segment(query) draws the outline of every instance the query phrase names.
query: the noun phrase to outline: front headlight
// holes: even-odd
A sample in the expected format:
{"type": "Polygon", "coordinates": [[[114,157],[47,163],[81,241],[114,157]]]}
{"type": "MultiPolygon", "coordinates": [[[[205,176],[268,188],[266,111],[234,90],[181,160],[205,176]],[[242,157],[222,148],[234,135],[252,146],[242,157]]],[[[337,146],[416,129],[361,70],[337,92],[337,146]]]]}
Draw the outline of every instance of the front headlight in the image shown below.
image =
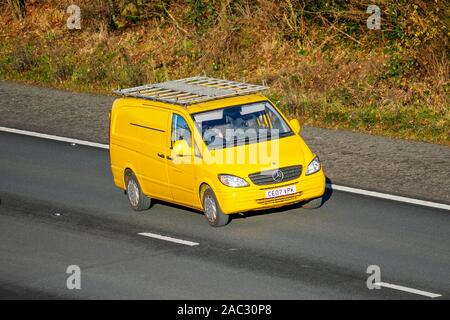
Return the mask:
{"type": "Polygon", "coordinates": [[[222,174],[218,176],[219,179],[222,183],[223,184],[230,187],[245,187],[250,185],[243,179],[239,177],[231,175],[222,174]]]}
{"type": "Polygon", "coordinates": [[[314,173],[318,172],[321,168],[321,164],[319,158],[316,156],[310,163],[308,166],[305,174],[308,175],[314,174],[314,173]]]}

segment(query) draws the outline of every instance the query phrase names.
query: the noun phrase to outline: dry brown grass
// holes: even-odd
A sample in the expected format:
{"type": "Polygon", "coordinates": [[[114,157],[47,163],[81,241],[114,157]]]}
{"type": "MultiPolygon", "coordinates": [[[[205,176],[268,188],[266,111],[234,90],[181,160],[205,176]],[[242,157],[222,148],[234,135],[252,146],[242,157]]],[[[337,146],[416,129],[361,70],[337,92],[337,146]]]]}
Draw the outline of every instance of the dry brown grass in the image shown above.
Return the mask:
{"type": "MultiPolygon", "coordinates": [[[[260,83],[264,81],[271,86],[270,96],[291,114],[300,116],[304,123],[328,127],[345,128],[372,133],[450,144],[450,123],[448,29],[441,30],[442,24],[433,21],[440,12],[424,13],[420,12],[431,7],[424,1],[399,2],[397,10],[405,10],[416,4],[419,12],[404,14],[396,20],[385,13],[384,31],[368,31],[365,27],[365,2],[358,0],[340,10],[311,11],[311,1],[287,0],[280,1],[258,0],[230,0],[215,3],[215,16],[201,33],[189,18],[190,10],[187,1],[171,1],[165,14],[150,13],[148,19],[120,30],[111,30],[105,11],[105,0],[77,1],[82,10],[82,30],[70,31],[66,29],[67,7],[71,0],[51,1],[28,0],[26,20],[17,22],[4,9],[0,15],[0,23],[5,27],[0,29],[0,76],[6,78],[41,83],[74,89],[107,92],[118,87],[201,74],[260,83]],[[397,23],[404,23],[405,32],[400,38],[390,39],[397,23]]],[[[441,8],[448,11],[444,1],[438,1],[433,7],[441,8]]],[[[389,1],[381,1],[382,5],[388,6],[389,1]]]]}

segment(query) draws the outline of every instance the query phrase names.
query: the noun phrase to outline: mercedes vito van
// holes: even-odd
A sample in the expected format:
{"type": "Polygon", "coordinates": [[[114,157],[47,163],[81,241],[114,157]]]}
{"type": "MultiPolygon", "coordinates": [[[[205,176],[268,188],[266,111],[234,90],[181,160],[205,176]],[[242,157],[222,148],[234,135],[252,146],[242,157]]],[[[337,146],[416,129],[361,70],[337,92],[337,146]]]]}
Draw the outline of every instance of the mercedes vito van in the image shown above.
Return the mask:
{"type": "Polygon", "coordinates": [[[114,101],[110,115],[110,153],[111,167],[115,185],[124,190],[133,209],[137,211],[149,209],[153,198],[201,210],[211,226],[222,226],[228,223],[230,215],[247,211],[274,208],[304,201],[306,207],[320,207],[325,189],[325,175],[318,156],[311,151],[300,136],[300,123],[295,119],[288,121],[276,106],[260,93],[268,87],[205,77],[194,77],[114,91],[123,96],[114,101]]]}

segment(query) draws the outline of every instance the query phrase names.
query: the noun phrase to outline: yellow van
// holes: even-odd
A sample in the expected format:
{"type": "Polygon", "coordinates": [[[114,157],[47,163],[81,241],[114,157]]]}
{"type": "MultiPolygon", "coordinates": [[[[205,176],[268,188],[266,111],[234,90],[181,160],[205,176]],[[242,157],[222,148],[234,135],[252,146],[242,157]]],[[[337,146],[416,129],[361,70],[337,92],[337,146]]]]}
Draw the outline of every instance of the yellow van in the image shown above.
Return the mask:
{"type": "Polygon", "coordinates": [[[132,208],[137,211],[149,209],[153,198],[197,209],[203,211],[210,225],[221,226],[228,224],[230,214],[278,207],[305,201],[304,207],[317,207],[321,205],[325,187],[325,176],[319,159],[308,147],[300,136],[300,123],[295,119],[288,121],[275,105],[260,93],[268,87],[205,77],[194,77],[114,91],[123,96],[114,101],[110,115],[110,157],[115,186],[125,190],[132,208]]]}

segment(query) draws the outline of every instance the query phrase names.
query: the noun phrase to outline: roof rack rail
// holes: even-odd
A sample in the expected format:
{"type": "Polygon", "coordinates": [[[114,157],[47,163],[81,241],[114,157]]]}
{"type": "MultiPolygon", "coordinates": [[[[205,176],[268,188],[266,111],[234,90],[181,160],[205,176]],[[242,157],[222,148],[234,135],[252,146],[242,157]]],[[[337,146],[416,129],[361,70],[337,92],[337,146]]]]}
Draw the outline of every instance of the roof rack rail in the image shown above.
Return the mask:
{"type": "Polygon", "coordinates": [[[250,84],[207,77],[198,76],[182,79],[169,81],[113,91],[115,93],[120,95],[145,99],[149,100],[186,106],[202,102],[260,92],[268,89],[268,86],[250,84]]]}

